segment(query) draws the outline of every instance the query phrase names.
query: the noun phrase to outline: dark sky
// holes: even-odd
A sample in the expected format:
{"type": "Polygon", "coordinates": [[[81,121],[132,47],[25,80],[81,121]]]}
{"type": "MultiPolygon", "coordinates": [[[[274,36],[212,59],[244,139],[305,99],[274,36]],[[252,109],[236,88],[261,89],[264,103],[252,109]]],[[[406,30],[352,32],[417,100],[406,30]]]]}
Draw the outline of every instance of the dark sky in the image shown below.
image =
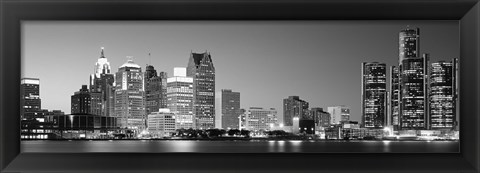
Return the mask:
{"type": "Polygon", "coordinates": [[[281,118],[283,112],[282,103],[284,98],[295,94],[310,103],[310,107],[324,107],[339,105],[345,105],[351,107],[351,119],[360,121],[361,89],[361,62],[383,62],[390,66],[398,63],[398,32],[407,26],[420,28],[420,53],[431,53],[431,61],[446,60],[459,57],[459,28],[458,21],[140,21],[115,22],[110,21],[24,21],[22,24],[22,76],[40,78],[41,86],[40,94],[42,101],[42,108],[60,110],[70,114],[70,96],[84,85],[89,84],[89,75],[94,72],[94,65],[100,55],[100,47],[105,47],[105,55],[111,64],[112,72],[117,72],[119,66],[126,62],[126,56],[133,56],[133,60],[144,69],[146,64],[151,64],[159,71],[167,71],[172,76],[174,67],[186,67],[190,52],[210,51],[216,70],[216,90],[231,89],[241,93],[241,108],[255,106],[276,108],[281,118]]]}

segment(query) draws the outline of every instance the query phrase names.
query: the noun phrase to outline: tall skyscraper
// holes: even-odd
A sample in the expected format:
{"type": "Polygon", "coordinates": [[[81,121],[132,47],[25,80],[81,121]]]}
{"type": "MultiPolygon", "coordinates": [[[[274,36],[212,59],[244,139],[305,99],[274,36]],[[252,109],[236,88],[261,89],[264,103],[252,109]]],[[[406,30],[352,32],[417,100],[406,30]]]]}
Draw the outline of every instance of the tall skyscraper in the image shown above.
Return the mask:
{"type": "Polygon", "coordinates": [[[145,96],[143,82],[143,74],[140,66],[134,63],[133,59],[129,59],[128,61],[121,66],[116,74],[115,97],[115,114],[114,116],[118,119],[120,127],[124,128],[135,129],[139,132],[144,129],[146,125],[145,102],[145,96]]]}
{"type": "Polygon", "coordinates": [[[194,96],[193,85],[193,77],[186,77],[186,69],[182,67],[175,67],[174,70],[174,76],[167,79],[167,106],[170,111],[176,115],[175,122],[176,120],[176,128],[179,129],[185,128],[183,129],[195,128],[195,121],[193,111],[193,100],[194,96]]]}
{"type": "Polygon", "coordinates": [[[348,107],[341,105],[340,106],[336,106],[330,107],[327,108],[327,112],[331,115],[330,124],[341,124],[341,121],[349,121],[350,119],[350,111],[349,107],[348,107]]]}
{"type": "Polygon", "coordinates": [[[283,100],[284,121],[284,125],[287,126],[292,126],[293,124],[293,118],[296,117],[300,118],[300,120],[313,120],[309,113],[309,103],[305,101],[300,99],[299,96],[289,96],[289,97],[283,100]]]}
{"type": "Polygon", "coordinates": [[[195,117],[196,128],[201,129],[209,129],[215,127],[215,70],[210,53],[204,52],[206,53],[191,53],[188,64],[187,69],[187,76],[193,78],[193,85],[194,95],[193,110],[195,117]]]}
{"type": "Polygon", "coordinates": [[[251,107],[245,111],[243,117],[244,117],[242,121],[246,121],[242,123],[244,126],[240,128],[243,129],[254,131],[263,130],[268,130],[276,124],[277,124],[277,111],[273,108],[267,109],[259,107],[251,107]]]}
{"type": "Polygon", "coordinates": [[[407,26],[407,28],[403,30],[399,33],[399,64],[402,64],[402,61],[406,58],[414,58],[419,57],[420,53],[420,37],[419,28],[411,29],[407,26]]]}
{"type": "Polygon", "coordinates": [[[390,78],[391,76],[390,83],[390,96],[389,100],[390,106],[389,105],[390,110],[389,111],[391,124],[388,125],[392,125],[394,130],[398,130],[399,128],[399,111],[400,113],[399,106],[399,98],[400,94],[399,85],[399,70],[398,66],[391,66],[390,69],[390,78]]]}
{"type": "Polygon", "coordinates": [[[42,118],[38,113],[41,109],[40,88],[40,80],[37,78],[22,78],[21,80],[20,91],[21,96],[20,101],[21,109],[21,119],[27,119],[42,118]]]}
{"type": "MultiPolygon", "coordinates": [[[[113,116],[114,104],[114,89],[113,85],[114,81],[114,76],[111,72],[110,64],[107,59],[104,55],[104,49],[102,46],[100,58],[97,61],[95,65],[94,74],[90,74],[90,93],[100,93],[100,102],[101,100],[100,109],[100,113],[95,113],[96,115],[109,116],[113,116]]],[[[93,94],[96,95],[98,94],[93,94]]]]}
{"type": "Polygon", "coordinates": [[[387,120],[387,105],[386,82],[386,64],[384,63],[373,62],[371,63],[364,62],[362,65],[362,81],[361,85],[362,107],[362,118],[363,126],[367,128],[382,128],[386,126],[387,120]]]}
{"type": "Polygon", "coordinates": [[[331,121],[331,117],[329,113],[323,110],[323,108],[311,108],[310,113],[314,120],[315,126],[320,127],[326,127],[330,126],[331,121]]]}
{"type": "Polygon", "coordinates": [[[146,113],[149,114],[152,112],[156,112],[157,111],[161,108],[165,108],[167,107],[166,102],[166,84],[167,76],[165,72],[161,72],[159,77],[158,75],[157,77],[157,72],[152,65],[147,65],[146,68],[144,82],[145,86],[146,104],[146,113]]]}
{"type": "Polygon", "coordinates": [[[240,108],[240,93],[238,92],[233,92],[232,90],[228,89],[222,89],[221,91],[216,93],[216,128],[229,129],[239,129],[239,125],[238,127],[239,122],[240,108]]]}
{"type": "Polygon", "coordinates": [[[400,129],[405,130],[417,130],[426,129],[428,126],[428,113],[428,101],[427,96],[428,82],[428,78],[427,74],[429,57],[427,53],[420,57],[420,50],[419,48],[420,44],[419,29],[410,29],[408,28],[401,31],[399,35],[399,89],[400,93],[399,98],[399,108],[400,122],[399,120],[400,129]]]}
{"type": "Polygon", "coordinates": [[[457,79],[458,73],[458,59],[452,59],[452,61],[448,62],[443,61],[437,62],[431,64],[430,77],[430,92],[429,96],[430,108],[430,129],[438,129],[453,130],[457,124],[456,122],[457,114],[456,106],[458,97],[458,83],[457,79]]]}

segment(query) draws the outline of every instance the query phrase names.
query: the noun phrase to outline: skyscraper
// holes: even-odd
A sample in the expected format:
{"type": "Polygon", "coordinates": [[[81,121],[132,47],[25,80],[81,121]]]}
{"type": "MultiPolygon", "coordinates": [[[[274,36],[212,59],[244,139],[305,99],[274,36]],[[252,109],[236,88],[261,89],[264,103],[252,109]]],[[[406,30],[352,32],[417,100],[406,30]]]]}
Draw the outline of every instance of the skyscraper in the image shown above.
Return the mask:
{"type": "Polygon", "coordinates": [[[82,85],[82,88],[78,91],[74,93],[75,94],[71,96],[71,114],[89,114],[91,113],[90,108],[91,110],[91,96],[89,91],[88,90],[87,85],[82,85]]]}
{"type": "Polygon", "coordinates": [[[115,97],[115,114],[114,116],[118,119],[120,127],[125,128],[133,129],[137,129],[137,133],[138,132],[144,129],[146,125],[145,102],[145,96],[143,82],[143,74],[140,66],[134,63],[133,59],[129,59],[128,61],[121,66],[116,74],[115,97]]]}
{"type": "MultiPolygon", "coordinates": [[[[97,61],[95,65],[94,74],[90,74],[90,93],[100,93],[100,111],[97,115],[108,116],[112,116],[114,108],[114,89],[113,85],[114,81],[114,76],[111,72],[110,64],[107,59],[104,55],[104,49],[102,46],[100,58],[97,61]]],[[[93,94],[96,95],[98,94],[93,94]]]]}
{"type": "Polygon", "coordinates": [[[452,61],[448,62],[443,61],[437,62],[431,64],[430,77],[430,92],[429,96],[430,108],[430,129],[441,129],[452,130],[456,127],[456,122],[457,112],[456,107],[458,96],[458,83],[457,79],[458,71],[458,59],[452,59],[452,61]]]}
{"type": "Polygon", "coordinates": [[[341,124],[341,121],[349,121],[350,119],[350,111],[349,107],[343,106],[345,105],[339,105],[341,106],[337,106],[329,107],[327,108],[327,112],[331,115],[330,124],[341,124]]]}
{"type": "Polygon", "coordinates": [[[399,70],[398,66],[391,66],[390,69],[390,78],[391,76],[390,83],[390,96],[389,100],[390,104],[389,108],[390,108],[389,112],[390,116],[390,120],[388,120],[392,123],[388,125],[392,125],[394,130],[398,130],[399,128],[399,111],[400,113],[399,106],[399,97],[400,93],[399,86],[399,70]]]}
{"type": "Polygon", "coordinates": [[[206,53],[191,53],[190,56],[187,68],[187,76],[193,78],[193,88],[194,92],[193,96],[193,111],[195,118],[196,128],[203,129],[215,128],[215,70],[210,53],[204,52],[206,53]]]}
{"type": "Polygon", "coordinates": [[[362,123],[364,127],[369,128],[382,128],[386,126],[387,120],[387,105],[386,82],[386,64],[384,63],[373,62],[371,63],[364,62],[362,65],[362,78],[361,89],[362,103],[362,123]]]}
{"type": "Polygon", "coordinates": [[[167,79],[167,106],[171,113],[174,113],[176,118],[175,119],[177,129],[183,129],[195,128],[195,121],[193,111],[193,100],[194,96],[193,85],[193,77],[186,77],[186,69],[182,67],[175,67],[174,70],[174,76],[167,79]]]}
{"type": "Polygon", "coordinates": [[[309,103],[305,101],[300,99],[299,96],[289,96],[289,97],[283,100],[284,121],[284,125],[287,126],[292,126],[293,124],[293,118],[296,117],[300,118],[300,120],[313,120],[313,119],[309,114],[309,103]]]}
{"type": "Polygon", "coordinates": [[[167,107],[166,102],[166,84],[167,76],[165,72],[161,72],[159,77],[158,75],[157,77],[157,72],[152,65],[147,65],[146,68],[144,82],[145,86],[146,104],[146,114],[150,114],[151,112],[155,112],[159,110],[161,108],[165,108],[167,107]]]}
{"type": "Polygon", "coordinates": [[[216,119],[217,123],[216,128],[231,129],[238,129],[239,120],[238,118],[241,113],[240,112],[240,93],[238,92],[233,92],[232,90],[228,89],[222,89],[221,91],[216,93],[216,119]]]}
{"type": "Polygon", "coordinates": [[[399,99],[399,121],[400,129],[405,130],[419,130],[427,128],[428,119],[427,115],[428,109],[427,88],[428,84],[428,78],[427,74],[429,57],[428,53],[420,57],[419,41],[419,29],[410,29],[408,28],[401,31],[399,35],[399,92],[400,90],[399,99]]]}
{"type": "Polygon", "coordinates": [[[21,80],[20,91],[21,96],[20,101],[21,109],[21,119],[25,119],[42,118],[38,113],[41,109],[40,88],[40,80],[37,78],[22,78],[21,80]]]}

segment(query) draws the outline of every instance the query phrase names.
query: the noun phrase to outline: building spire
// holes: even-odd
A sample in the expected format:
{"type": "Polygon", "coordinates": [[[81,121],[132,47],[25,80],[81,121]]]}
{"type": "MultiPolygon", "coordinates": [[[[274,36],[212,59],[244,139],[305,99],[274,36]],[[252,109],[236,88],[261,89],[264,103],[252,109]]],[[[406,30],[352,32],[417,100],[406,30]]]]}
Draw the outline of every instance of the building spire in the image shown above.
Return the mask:
{"type": "Polygon", "coordinates": [[[105,58],[104,53],[104,47],[101,47],[101,58],[105,58]]]}

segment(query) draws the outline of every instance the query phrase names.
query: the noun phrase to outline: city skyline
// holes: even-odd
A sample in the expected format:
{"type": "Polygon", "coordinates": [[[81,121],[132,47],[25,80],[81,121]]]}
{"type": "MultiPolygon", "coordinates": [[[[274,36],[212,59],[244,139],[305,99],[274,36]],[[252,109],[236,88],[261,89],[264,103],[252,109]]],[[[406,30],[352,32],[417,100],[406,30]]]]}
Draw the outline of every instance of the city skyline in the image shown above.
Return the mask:
{"type": "MultiPolygon", "coordinates": [[[[296,55],[304,52],[298,52],[298,49],[302,50],[302,47],[292,45],[292,43],[287,44],[280,42],[275,42],[279,47],[292,46],[291,49],[274,49],[276,45],[268,44],[261,44],[267,46],[268,50],[272,49],[277,50],[282,53],[267,52],[273,54],[268,56],[264,53],[259,53],[269,58],[272,56],[280,54],[276,59],[265,60],[264,58],[251,59],[254,54],[243,58],[249,60],[257,60],[255,61],[242,62],[235,58],[225,58],[225,56],[230,57],[241,56],[243,53],[229,47],[228,51],[221,49],[213,49],[211,48],[220,45],[210,46],[202,45],[212,54],[212,58],[216,69],[216,91],[223,89],[231,89],[242,93],[241,108],[247,108],[251,106],[272,107],[278,110],[282,110],[282,99],[290,96],[295,95],[310,103],[311,107],[319,107],[326,108],[330,106],[343,105],[350,107],[351,111],[351,119],[359,121],[361,117],[360,108],[361,95],[359,93],[360,84],[359,75],[359,63],[353,65],[357,68],[350,69],[352,62],[374,62],[374,61],[385,62],[387,66],[398,65],[398,32],[408,24],[422,29],[422,53],[430,53],[432,57],[430,61],[447,60],[454,58],[458,58],[458,23],[445,21],[448,25],[441,22],[425,22],[431,24],[429,25],[417,21],[413,22],[398,22],[402,24],[392,24],[392,22],[385,24],[379,24],[379,22],[372,22],[375,24],[359,23],[355,23],[359,31],[367,28],[372,29],[376,25],[386,25],[370,31],[373,33],[377,33],[380,37],[384,34],[392,38],[390,42],[386,41],[381,41],[377,46],[375,41],[374,46],[362,45],[358,44],[360,49],[370,53],[373,58],[365,57],[363,52],[359,52],[348,49],[350,45],[345,45],[346,52],[362,54],[356,56],[363,57],[350,62],[340,62],[341,67],[346,71],[339,74],[335,73],[337,78],[332,79],[327,77],[317,80],[313,80],[318,74],[322,75],[326,73],[331,74],[333,64],[338,64],[339,62],[333,58],[325,58],[321,55],[316,56],[320,56],[320,60],[315,59],[319,57],[313,57],[317,52],[310,49],[306,50],[309,54],[301,55],[296,55]],[[446,48],[436,48],[435,45],[443,45],[437,42],[433,43],[436,38],[432,36],[432,33],[445,32],[454,28],[456,36],[452,35],[442,35],[442,39],[449,38],[444,42],[440,42],[447,45],[446,48]],[[285,86],[284,81],[278,81],[284,78],[278,78],[278,76],[285,76],[285,73],[292,73],[300,78],[292,78],[293,84],[285,86]],[[389,54],[391,58],[387,58],[377,55],[383,53],[375,52],[371,52],[377,49],[388,52],[382,54],[389,54]],[[252,81],[258,89],[248,90],[248,81],[252,81]],[[248,68],[251,72],[242,68],[242,64],[252,66],[258,68],[248,68]],[[295,67],[306,67],[305,69],[295,70],[288,70],[290,66],[295,67]],[[296,59],[296,57],[304,57],[299,60],[306,59],[306,62],[291,61],[296,59]],[[239,80],[229,80],[228,75],[233,76],[239,80]],[[315,90],[317,87],[308,86],[308,85],[321,86],[322,90],[315,90]],[[380,32],[380,30],[385,30],[385,28],[391,28],[386,32],[380,32]],[[276,60],[283,61],[284,64],[270,60],[276,60]],[[273,71],[264,71],[265,67],[273,71]],[[259,95],[261,95],[262,100],[257,100],[259,95]],[[445,28],[436,29],[436,27],[442,26],[445,28]],[[239,72],[244,75],[234,75],[239,72]],[[341,81],[347,79],[351,78],[352,80],[341,81]],[[283,86],[277,84],[283,82],[283,86]],[[305,90],[297,90],[302,87],[305,90]],[[272,86],[277,87],[276,91],[272,86]],[[393,44],[393,49],[386,47],[391,47],[393,44]],[[317,63],[311,64],[316,60],[317,63]],[[387,51],[382,49],[383,48],[387,49],[387,51]],[[296,85],[300,83],[303,85],[296,85]],[[317,69],[320,71],[315,71],[317,69]]],[[[115,73],[120,64],[124,63],[126,59],[121,57],[119,52],[123,52],[126,50],[120,50],[116,49],[113,43],[107,43],[100,45],[97,44],[93,45],[88,45],[88,50],[74,50],[83,52],[79,56],[86,57],[88,54],[88,58],[78,59],[67,58],[70,62],[72,60],[77,61],[81,60],[83,65],[75,65],[74,72],[78,69],[82,71],[81,73],[74,75],[75,81],[68,79],[75,83],[75,87],[62,86],[61,89],[65,89],[68,94],[63,96],[69,99],[73,92],[77,90],[79,86],[88,84],[88,75],[93,72],[94,63],[99,56],[99,47],[105,47],[105,55],[111,63],[112,73],[115,73]],[[109,52],[109,46],[114,48],[109,52]],[[86,81],[81,83],[77,81],[86,81]],[[92,50],[95,45],[96,49],[92,50]]],[[[53,79],[46,77],[40,77],[44,75],[41,71],[33,72],[32,62],[36,61],[31,54],[35,54],[35,49],[31,53],[28,46],[24,45],[23,66],[22,71],[23,77],[27,77],[40,78],[41,87],[40,96],[42,100],[42,108],[51,109],[58,109],[68,113],[69,107],[65,108],[54,103],[58,100],[63,100],[63,98],[52,99],[50,91],[60,89],[57,87],[51,88],[48,82],[53,79]],[[47,83],[42,83],[43,79],[47,83]],[[37,74],[40,76],[35,76],[37,74]]],[[[248,34],[259,35],[258,33],[269,33],[274,36],[279,33],[286,34],[288,30],[282,29],[278,26],[286,25],[288,29],[295,31],[301,31],[302,28],[307,28],[310,34],[316,30],[310,31],[320,26],[326,27],[322,29],[332,31],[332,26],[324,26],[326,22],[292,22],[297,25],[289,25],[282,22],[272,22],[270,27],[258,23],[250,24],[242,22],[218,22],[222,27],[231,29],[235,26],[265,29],[266,28],[273,29],[274,34],[262,30],[254,29],[248,34]]],[[[152,56],[169,54],[170,50],[147,50],[143,49],[144,55],[139,55],[141,50],[136,50],[132,48],[127,51],[135,51],[137,55],[133,55],[135,62],[141,66],[143,72],[145,69],[145,64],[153,65],[157,71],[164,71],[172,75],[173,67],[186,67],[188,56],[192,49],[185,51],[183,56],[176,55],[174,59],[179,59],[171,62],[175,63],[162,63],[162,59],[167,61],[168,57],[162,58],[142,59],[142,57],[148,57],[149,52],[152,52],[152,56]]],[[[31,46],[29,34],[35,35],[34,31],[36,27],[34,21],[32,28],[24,27],[24,34],[25,44],[31,46]]],[[[361,43],[361,38],[369,38],[369,44],[373,40],[383,39],[377,38],[370,38],[369,34],[361,33],[365,35],[360,35],[351,42],[356,43],[361,43]]],[[[300,33],[289,35],[283,35],[300,43],[301,39],[307,39],[302,41],[309,41],[304,34],[299,38],[295,37],[300,33]]],[[[329,40],[325,42],[335,45],[346,43],[345,39],[335,40],[329,40]]],[[[197,22],[190,22],[197,25],[201,28],[207,28],[213,23],[207,22],[204,24],[197,22]]],[[[281,39],[272,37],[260,37],[257,41],[272,41],[271,39],[281,39]]],[[[336,24],[341,25],[340,29],[348,31],[352,29],[345,29],[345,23],[337,22],[336,24]]],[[[181,22],[173,22],[173,24],[182,26],[187,25],[192,25],[181,22]]],[[[53,73],[55,79],[63,81],[61,77],[58,77],[58,73],[53,73]]],[[[256,44],[257,40],[253,40],[253,42],[248,42],[248,39],[253,39],[253,37],[248,37],[246,43],[256,44]]],[[[306,46],[315,47],[316,42],[310,42],[306,46]]],[[[231,31],[220,30],[227,33],[220,33],[220,35],[236,31],[239,29],[231,31]]],[[[341,59],[345,61],[344,52],[337,52],[342,55],[341,59]]],[[[278,116],[280,120],[284,114],[279,112],[278,116]]],[[[311,37],[318,38],[321,34],[316,35],[311,35],[311,37]]],[[[252,45],[251,50],[260,51],[252,45]]],[[[350,33],[337,31],[348,36],[350,33]]],[[[47,25],[59,25],[47,22],[47,25]]],[[[44,41],[42,40],[33,40],[33,42],[44,41]]],[[[56,58],[50,57],[50,60],[56,60],[56,58]]],[[[86,38],[87,42],[93,38],[86,38]]],[[[317,43],[323,45],[322,40],[317,43]]],[[[354,56],[347,56],[350,60],[354,56]]],[[[43,51],[49,52],[52,48],[43,51]]],[[[212,43],[204,41],[207,45],[212,43]]],[[[201,50],[192,52],[205,52],[201,50]]],[[[73,77],[66,74],[65,77],[73,77]]],[[[39,36],[32,38],[40,39],[39,36]]],[[[175,50],[181,52],[186,50],[175,50]]],[[[44,54],[37,54],[42,57],[44,54]]],[[[37,58],[40,62],[42,58],[37,58]]],[[[65,61],[60,58],[59,61],[65,61]]],[[[98,24],[97,21],[92,23],[98,24]]],[[[62,26],[67,28],[70,26],[62,26]]],[[[128,26],[134,28],[136,26],[128,26]]],[[[242,40],[242,37],[237,38],[242,40]]],[[[36,25],[43,25],[38,23],[36,25]]],[[[108,26],[101,26],[107,28],[108,26]]],[[[73,49],[71,46],[69,49],[73,49]]],[[[326,52],[330,51],[322,50],[326,52]]]]}

